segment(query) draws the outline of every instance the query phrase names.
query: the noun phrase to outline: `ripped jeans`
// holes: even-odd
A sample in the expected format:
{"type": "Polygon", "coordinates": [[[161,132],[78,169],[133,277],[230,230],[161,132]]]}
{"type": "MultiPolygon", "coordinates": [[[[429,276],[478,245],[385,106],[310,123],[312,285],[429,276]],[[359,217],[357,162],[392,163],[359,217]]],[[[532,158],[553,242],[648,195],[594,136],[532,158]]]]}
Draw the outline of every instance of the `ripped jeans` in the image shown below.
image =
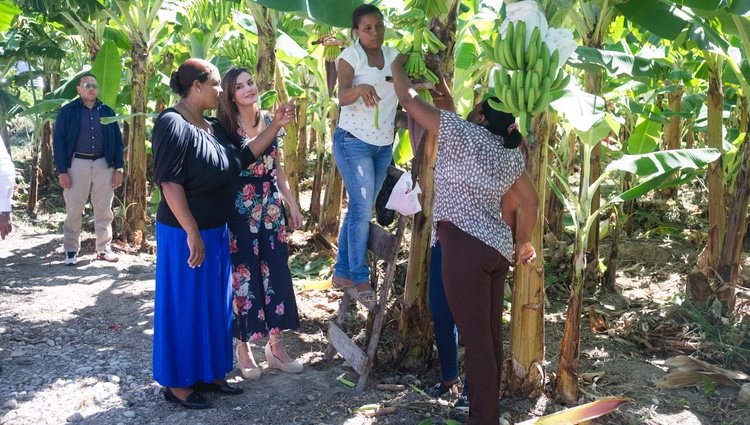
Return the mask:
{"type": "Polygon", "coordinates": [[[375,200],[385,179],[392,157],[392,145],[382,146],[375,146],[362,141],[343,129],[337,127],[333,140],[334,157],[345,186],[348,198],[348,208],[339,231],[337,260],[334,266],[334,273],[338,276],[354,280],[355,284],[368,283],[370,275],[366,253],[369,234],[369,225],[375,200]]]}

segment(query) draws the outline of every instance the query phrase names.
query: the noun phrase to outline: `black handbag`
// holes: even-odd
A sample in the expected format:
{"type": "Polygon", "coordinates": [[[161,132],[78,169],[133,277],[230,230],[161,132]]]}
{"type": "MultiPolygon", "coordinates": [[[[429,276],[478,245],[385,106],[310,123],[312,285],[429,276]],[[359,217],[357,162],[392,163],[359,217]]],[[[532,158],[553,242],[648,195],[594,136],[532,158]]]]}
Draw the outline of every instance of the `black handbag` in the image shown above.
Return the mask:
{"type": "Polygon", "coordinates": [[[396,212],[385,207],[393,189],[397,181],[398,180],[389,174],[387,174],[384,182],[376,199],[375,207],[376,213],[376,220],[380,226],[388,226],[394,221],[396,212]]]}

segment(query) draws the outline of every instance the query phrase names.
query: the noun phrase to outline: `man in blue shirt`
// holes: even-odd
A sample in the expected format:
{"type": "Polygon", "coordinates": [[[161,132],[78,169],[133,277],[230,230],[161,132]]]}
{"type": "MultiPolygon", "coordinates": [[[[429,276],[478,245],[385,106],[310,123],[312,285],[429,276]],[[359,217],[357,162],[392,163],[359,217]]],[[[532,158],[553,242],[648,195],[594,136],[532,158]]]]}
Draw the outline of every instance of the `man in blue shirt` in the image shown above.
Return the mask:
{"type": "Polygon", "coordinates": [[[66,208],[66,217],[63,228],[64,236],[63,244],[66,255],[64,265],[75,265],[80,244],[80,237],[83,210],[90,195],[94,213],[97,259],[116,263],[118,259],[111,250],[113,212],[112,205],[114,190],[122,184],[123,174],[123,144],[121,132],[117,123],[104,124],[100,123],[100,118],[116,116],[114,111],[98,99],[98,83],[93,75],[88,74],[81,77],[77,86],[79,97],[62,107],[57,116],[53,136],[53,146],[55,165],[58,171],[60,185],[63,189],[66,208]]]}

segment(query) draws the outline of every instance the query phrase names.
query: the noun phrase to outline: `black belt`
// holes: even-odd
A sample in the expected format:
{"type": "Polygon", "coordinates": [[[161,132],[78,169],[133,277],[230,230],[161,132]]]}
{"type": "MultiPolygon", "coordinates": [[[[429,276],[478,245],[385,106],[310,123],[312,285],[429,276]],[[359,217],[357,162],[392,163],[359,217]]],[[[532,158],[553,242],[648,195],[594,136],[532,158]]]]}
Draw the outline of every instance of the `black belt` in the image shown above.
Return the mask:
{"type": "Polygon", "coordinates": [[[96,160],[104,157],[104,155],[102,154],[92,154],[74,153],[74,158],[89,160],[96,160]]]}

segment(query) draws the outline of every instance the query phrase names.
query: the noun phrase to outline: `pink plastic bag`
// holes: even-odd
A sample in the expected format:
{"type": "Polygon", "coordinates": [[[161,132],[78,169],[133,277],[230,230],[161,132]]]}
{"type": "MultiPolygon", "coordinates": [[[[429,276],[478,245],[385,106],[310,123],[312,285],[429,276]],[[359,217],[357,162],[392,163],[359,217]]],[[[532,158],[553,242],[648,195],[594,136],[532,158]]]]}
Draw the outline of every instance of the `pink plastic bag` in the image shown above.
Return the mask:
{"type": "Polygon", "coordinates": [[[394,210],[403,215],[412,215],[421,211],[421,206],[419,202],[418,196],[421,192],[419,184],[413,185],[410,173],[404,172],[396,183],[386,204],[386,208],[394,210]]]}

